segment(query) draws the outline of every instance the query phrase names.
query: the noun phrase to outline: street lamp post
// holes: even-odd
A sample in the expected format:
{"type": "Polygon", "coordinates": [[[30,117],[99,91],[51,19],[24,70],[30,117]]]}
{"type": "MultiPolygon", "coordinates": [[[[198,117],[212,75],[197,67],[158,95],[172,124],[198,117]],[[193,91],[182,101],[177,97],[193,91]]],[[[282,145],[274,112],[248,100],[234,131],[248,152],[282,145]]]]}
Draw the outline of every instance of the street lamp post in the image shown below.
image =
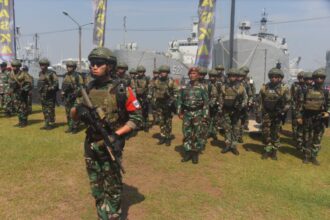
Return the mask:
{"type": "Polygon", "coordinates": [[[81,69],[82,53],[82,45],[81,47],[82,41],[82,27],[85,26],[93,24],[92,22],[81,25],[72,17],[71,18],[70,14],[65,11],[61,12],[66,16],[70,18],[78,27],[79,39],[79,44],[78,48],[79,58],[78,64],[80,71],[81,69]]]}

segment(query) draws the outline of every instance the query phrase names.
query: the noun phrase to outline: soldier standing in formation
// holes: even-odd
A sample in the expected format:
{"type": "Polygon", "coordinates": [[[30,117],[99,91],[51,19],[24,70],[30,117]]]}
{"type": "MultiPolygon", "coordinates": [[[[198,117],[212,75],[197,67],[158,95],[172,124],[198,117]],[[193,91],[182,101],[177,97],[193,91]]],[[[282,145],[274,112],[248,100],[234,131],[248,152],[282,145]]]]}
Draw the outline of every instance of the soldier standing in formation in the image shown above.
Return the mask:
{"type": "Polygon", "coordinates": [[[210,117],[208,131],[208,137],[212,138],[213,140],[217,140],[217,133],[216,124],[218,115],[219,105],[219,97],[220,89],[217,84],[217,77],[219,73],[214,69],[213,69],[208,72],[209,78],[209,88],[208,92],[209,100],[209,107],[210,117]]]}
{"type": "MultiPolygon", "coordinates": [[[[208,72],[207,68],[203,67],[199,67],[199,81],[200,83],[203,87],[206,93],[209,94],[211,89],[210,89],[211,87],[208,80],[206,79],[205,78],[208,72]]],[[[202,130],[203,136],[202,134],[203,140],[203,147],[202,149],[204,150],[206,145],[208,136],[209,122],[209,114],[207,120],[203,120],[201,125],[202,129],[202,130]]]]}
{"type": "Polygon", "coordinates": [[[80,97],[80,92],[81,86],[84,86],[83,78],[82,77],[79,73],[75,71],[77,67],[77,63],[73,61],[68,61],[66,64],[67,72],[65,73],[62,85],[62,94],[61,92],[62,99],[64,103],[67,121],[68,129],[64,132],[68,133],[72,133],[74,134],[78,132],[78,121],[75,121],[71,118],[70,113],[71,108],[72,108],[78,104],[77,99],[79,95],[80,97]]]}
{"type": "Polygon", "coordinates": [[[45,126],[40,129],[42,129],[49,130],[55,127],[55,112],[56,94],[58,90],[58,78],[56,74],[57,73],[53,71],[48,69],[48,68],[50,64],[49,60],[45,58],[43,58],[39,60],[39,63],[41,70],[39,74],[38,84],[37,85],[41,101],[42,109],[44,116],[45,122],[45,126]]]}
{"type": "Polygon", "coordinates": [[[189,69],[188,74],[190,81],[187,85],[181,88],[178,97],[178,108],[177,110],[179,118],[183,120],[183,128],[182,128],[184,137],[183,142],[184,152],[185,150],[184,156],[181,162],[186,162],[191,159],[194,164],[198,164],[198,156],[200,152],[204,147],[204,141],[205,137],[203,137],[204,133],[200,125],[205,121],[208,120],[209,113],[208,94],[204,87],[199,80],[199,70],[196,66],[189,69]]]}
{"type": "Polygon", "coordinates": [[[170,72],[170,67],[167,65],[163,65],[159,67],[159,77],[155,81],[153,87],[151,92],[150,90],[148,96],[153,98],[155,101],[155,105],[157,113],[159,117],[160,133],[161,136],[158,144],[160,145],[165,143],[166,146],[170,146],[171,142],[172,122],[172,114],[175,103],[176,97],[177,99],[178,88],[173,79],[168,77],[168,75],[170,72]]]}
{"type": "Polygon", "coordinates": [[[299,111],[298,100],[298,98],[303,91],[305,86],[304,76],[304,72],[302,71],[297,74],[297,79],[298,81],[293,83],[290,90],[291,92],[291,115],[292,127],[293,139],[295,142],[297,150],[302,150],[302,136],[303,134],[302,125],[298,125],[297,120],[297,111],[299,111]]]}
{"type": "Polygon", "coordinates": [[[238,79],[239,75],[239,71],[235,68],[230,68],[227,74],[228,80],[221,86],[221,92],[219,101],[223,119],[225,135],[225,148],[220,152],[225,153],[231,151],[234,155],[239,155],[237,148],[237,141],[239,133],[240,126],[239,121],[240,123],[240,115],[242,108],[246,107],[248,98],[244,86],[240,83],[238,79]]]}
{"type": "Polygon", "coordinates": [[[158,78],[159,80],[159,71],[158,69],[154,69],[153,72],[153,77],[150,81],[149,87],[148,90],[148,100],[151,105],[152,111],[153,120],[152,125],[158,125],[159,123],[159,117],[156,104],[156,100],[154,94],[155,83],[158,78]]]}
{"type": "Polygon", "coordinates": [[[33,95],[32,90],[34,86],[34,81],[33,77],[29,74],[29,69],[27,65],[23,65],[21,68],[21,70],[25,72],[31,77],[32,81],[32,88],[29,92],[28,97],[28,113],[31,114],[32,114],[32,110],[33,98],[32,99],[33,95]]]}
{"type": "Polygon", "coordinates": [[[251,86],[247,79],[247,76],[249,72],[249,68],[245,66],[239,69],[239,75],[238,79],[239,81],[243,86],[245,88],[248,99],[247,100],[247,105],[243,108],[241,109],[240,116],[240,127],[238,135],[238,141],[239,143],[243,143],[243,136],[244,130],[248,130],[249,113],[250,109],[252,106],[254,98],[254,94],[253,94],[251,86]]]}
{"type": "Polygon", "coordinates": [[[330,109],[330,101],[329,92],[323,87],[326,76],[324,67],[314,71],[312,75],[314,82],[313,86],[307,86],[305,90],[301,94],[298,98],[298,105],[297,123],[303,126],[303,146],[304,158],[303,162],[306,163],[312,162],[315,165],[321,165],[317,159],[318,154],[320,150],[322,137],[324,133],[325,128],[328,124],[330,109]]]}
{"type": "Polygon", "coordinates": [[[137,70],[137,75],[135,79],[136,80],[131,81],[133,90],[134,90],[138,100],[142,107],[143,125],[144,131],[147,132],[149,131],[148,118],[148,107],[149,109],[147,95],[148,95],[149,79],[145,74],[146,70],[145,67],[140,65],[140,66],[137,67],[136,72],[137,70]]]}
{"type": "Polygon", "coordinates": [[[117,66],[116,74],[115,78],[116,78],[122,81],[126,86],[130,86],[131,82],[130,76],[127,75],[126,72],[128,70],[128,66],[127,64],[123,62],[119,62],[117,66]]]}
{"type": "MultiPolygon", "coordinates": [[[[116,81],[111,79],[111,75],[114,74],[116,63],[116,58],[109,49],[100,47],[92,50],[88,57],[91,64],[91,70],[94,80],[88,86],[89,96],[94,106],[98,107],[104,112],[105,120],[114,132],[109,133],[115,151],[113,153],[121,157],[122,151],[125,144],[125,140],[124,136],[133,130],[138,128],[142,122],[142,118],[139,103],[136,98],[132,89],[122,84],[125,87],[118,87],[116,81]]],[[[86,134],[87,134],[84,148],[86,153],[84,153],[87,171],[89,177],[92,194],[95,199],[97,212],[99,219],[121,219],[121,202],[123,186],[122,179],[119,166],[111,160],[104,142],[99,137],[101,136],[89,125],[86,134]]],[[[82,103],[71,111],[74,118],[80,117],[82,121],[86,121],[86,117],[89,113],[89,108],[82,103]]]]}
{"type": "Polygon", "coordinates": [[[1,74],[3,85],[3,108],[6,116],[9,117],[15,112],[14,105],[13,95],[12,91],[9,87],[9,78],[10,72],[7,67],[7,63],[6,62],[2,62],[4,63],[1,63],[1,74]]]}
{"type": "Polygon", "coordinates": [[[131,68],[129,71],[129,75],[131,83],[133,80],[135,80],[136,76],[137,73],[135,68],[131,68]]]}
{"type": "Polygon", "coordinates": [[[277,160],[277,151],[280,146],[280,142],[279,133],[281,126],[282,122],[281,118],[286,114],[290,107],[290,92],[288,86],[281,82],[284,75],[280,69],[276,68],[272,68],[269,72],[268,75],[270,82],[263,86],[260,90],[259,95],[260,101],[259,110],[262,114],[262,129],[265,147],[264,149],[265,151],[262,156],[262,159],[266,159],[270,156],[273,160],[277,160]]]}
{"type": "Polygon", "coordinates": [[[22,65],[20,61],[18,60],[14,60],[11,62],[12,70],[12,71],[9,76],[9,85],[15,99],[15,102],[18,114],[18,123],[16,126],[21,128],[27,126],[28,112],[28,95],[32,88],[32,79],[30,75],[26,72],[19,70],[22,65]]]}

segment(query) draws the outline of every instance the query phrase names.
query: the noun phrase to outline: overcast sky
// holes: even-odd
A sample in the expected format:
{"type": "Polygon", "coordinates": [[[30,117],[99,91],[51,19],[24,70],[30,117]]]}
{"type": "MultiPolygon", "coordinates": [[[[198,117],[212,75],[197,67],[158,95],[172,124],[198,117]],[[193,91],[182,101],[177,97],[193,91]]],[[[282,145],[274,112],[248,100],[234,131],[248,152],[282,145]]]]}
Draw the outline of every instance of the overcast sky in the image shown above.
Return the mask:
{"type": "MultiPolygon", "coordinates": [[[[325,64],[325,51],[330,50],[330,0],[236,0],[236,24],[242,20],[251,20],[253,27],[251,33],[260,28],[258,23],[264,8],[268,14],[268,19],[272,22],[278,22],[309,18],[329,17],[328,19],[323,19],[299,22],[292,22],[277,24],[269,24],[269,31],[287,39],[291,58],[302,56],[301,67],[311,70],[325,64]]],[[[120,43],[124,41],[123,24],[123,17],[127,15],[127,28],[126,41],[138,43],[140,50],[167,51],[168,42],[175,39],[185,39],[190,35],[192,22],[197,15],[198,0],[108,0],[107,27],[105,45],[113,49],[120,43]],[[159,31],[159,29],[169,29],[166,31],[159,31]]],[[[21,30],[20,44],[23,48],[26,44],[33,42],[33,33],[39,33],[39,43],[43,56],[49,57],[53,64],[64,58],[78,57],[78,32],[76,24],[61,13],[65,10],[82,25],[93,21],[92,0],[15,0],[16,24],[21,30]]],[[[218,0],[216,15],[216,37],[228,35],[229,31],[230,11],[230,0],[218,0]]],[[[83,30],[83,44],[82,51],[83,57],[87,57],[88,53],[94,46],[92,42],[92,26],[86,26],[83,30]]]]}

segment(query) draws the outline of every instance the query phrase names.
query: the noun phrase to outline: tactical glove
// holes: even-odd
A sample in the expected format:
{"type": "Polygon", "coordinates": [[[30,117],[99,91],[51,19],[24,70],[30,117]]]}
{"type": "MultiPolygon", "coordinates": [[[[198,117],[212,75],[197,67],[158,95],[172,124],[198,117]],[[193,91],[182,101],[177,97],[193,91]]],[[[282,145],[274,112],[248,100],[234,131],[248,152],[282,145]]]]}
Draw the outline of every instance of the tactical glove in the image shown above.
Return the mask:
{"type": "Polygon", "coordinates": [[[78,105],[76,108],[77,114],[79,119],[84,122],[84,123],[89,124],[90,120],[90,112],[88,108],[86,106],[82,105],[78,105]]]}
{"type": "Polygon", "coordinates": [[[109,138],[110,141],[113,146],[114,151],[118,152],[122,151],[124,144],[124,138],[123,138],[115,133],[114,133],[110,135],[109,138]]]}

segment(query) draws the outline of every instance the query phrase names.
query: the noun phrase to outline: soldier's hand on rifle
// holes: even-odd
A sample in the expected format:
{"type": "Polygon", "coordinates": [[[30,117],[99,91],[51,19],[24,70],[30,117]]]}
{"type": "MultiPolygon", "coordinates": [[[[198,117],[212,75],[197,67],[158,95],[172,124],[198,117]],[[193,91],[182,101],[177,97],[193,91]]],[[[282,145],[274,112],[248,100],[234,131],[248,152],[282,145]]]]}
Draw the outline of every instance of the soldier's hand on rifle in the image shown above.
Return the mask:
{"type": "Polygon", "coordinates": [[[109,138],[110,141],[113,146],[114,150],[117,151],[122,151],[122,148],[123,146],[121,137],[115,133],[114,133],[110,135],[109,138]]]}
{"type": "Polygon", "coordinates": [[[302,118],[298,118],[297,121],[298,124],[301,125],[303,124],[303,119],[302,118]]]}
{"type": "Polygon", "coordinates": [[[78,121],[79,119],[86,123],[88,123],[89,119],[89,115],[90,113],[88,108],[82,105],[78,105],[78,106],[71,109],[70,114],[73,120],[78,121]]]}

